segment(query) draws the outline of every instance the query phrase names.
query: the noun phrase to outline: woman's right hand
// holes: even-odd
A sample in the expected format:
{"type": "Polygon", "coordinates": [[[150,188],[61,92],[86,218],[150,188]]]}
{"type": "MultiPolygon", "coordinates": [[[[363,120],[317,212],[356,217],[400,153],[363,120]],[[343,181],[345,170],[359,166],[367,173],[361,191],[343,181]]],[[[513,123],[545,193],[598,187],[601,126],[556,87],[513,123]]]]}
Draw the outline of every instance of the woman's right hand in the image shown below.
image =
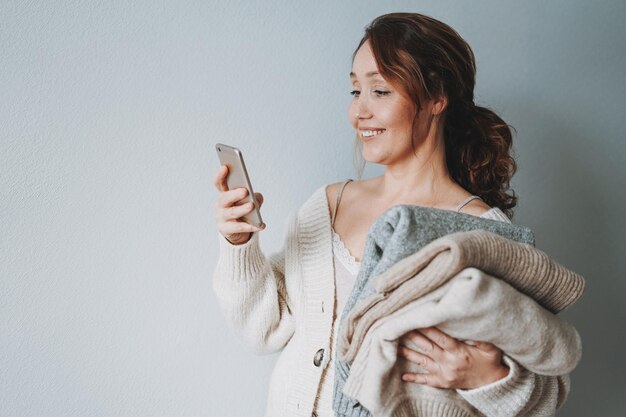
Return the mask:
{"type": "MultiPolygon", "coordinates": [[[[228,173],[228,166],[222,165],[218,171],[215,179],[214,184],[220,193],[216,207],[216,216],[218,231],[231,243],[237,245],[245,243],[249,240],[253,232],[257,232],[265,228],[265,224],[260,228],[254,226],[247,223],[240,219],[254,209],[253,202],[245,203],[242,201],[248,194],[247,188],[237,188],[229,191],[226,181],[228,173]]],[[[260,209],[263,202],[263,197],[261,193],[255,193],[255,197],[260,209]]]]}

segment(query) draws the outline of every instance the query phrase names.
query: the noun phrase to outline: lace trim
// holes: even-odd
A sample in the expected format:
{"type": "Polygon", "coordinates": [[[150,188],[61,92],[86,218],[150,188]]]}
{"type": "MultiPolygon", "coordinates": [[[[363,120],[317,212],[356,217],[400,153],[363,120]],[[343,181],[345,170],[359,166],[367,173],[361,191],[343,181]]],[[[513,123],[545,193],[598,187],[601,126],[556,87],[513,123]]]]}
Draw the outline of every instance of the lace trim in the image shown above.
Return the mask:
{"type": "Polygon", "coordinates": [[[353,275],[357,275],[360,268],[360,262],[356,261],[355,257],[351,255],[349,251],[340,237],[337,233],[333,231],[332,234],[333,246],[333,250],[338,259],[339,259],[345,268],[353,275]]]}

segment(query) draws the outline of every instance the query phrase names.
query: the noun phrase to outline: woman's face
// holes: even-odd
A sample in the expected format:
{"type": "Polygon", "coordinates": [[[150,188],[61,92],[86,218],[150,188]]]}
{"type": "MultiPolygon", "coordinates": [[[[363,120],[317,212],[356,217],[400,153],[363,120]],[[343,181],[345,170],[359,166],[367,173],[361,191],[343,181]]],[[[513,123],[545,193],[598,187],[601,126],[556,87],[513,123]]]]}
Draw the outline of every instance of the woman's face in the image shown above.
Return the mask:
{"type": "Polygon", "coordinates": [[[420,129],[420,125],[424,126],[416,116],[416,105],[395,86],[386,81],[380,74],[368,40],[360,47],[355,56],[350,76],[353,87],[353,98],[349,107],[349,118],[357,133],[358,139],[363,142],[363,156],[366,161],[374,163],[388,165],[412,157],[414,153],[411,142],[415,138],[415,150],[419,145],[420,138],[425,137],[424,128],[420,129]]]}

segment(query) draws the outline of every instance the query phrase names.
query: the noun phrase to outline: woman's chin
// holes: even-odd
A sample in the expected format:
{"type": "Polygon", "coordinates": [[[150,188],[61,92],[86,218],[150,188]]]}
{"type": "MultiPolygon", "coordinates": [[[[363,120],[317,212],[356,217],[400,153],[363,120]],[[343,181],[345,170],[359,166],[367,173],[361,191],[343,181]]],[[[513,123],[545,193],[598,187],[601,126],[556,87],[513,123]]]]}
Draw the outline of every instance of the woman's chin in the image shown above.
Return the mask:
{"type": "Polygon", "coordinates": [[[363,158],[367,163],[378,164],[384,164],[384,159],[383,155],[380,154],[375,152],[369,152],[365,150],[361,153],[361,154],[363,158]]]}

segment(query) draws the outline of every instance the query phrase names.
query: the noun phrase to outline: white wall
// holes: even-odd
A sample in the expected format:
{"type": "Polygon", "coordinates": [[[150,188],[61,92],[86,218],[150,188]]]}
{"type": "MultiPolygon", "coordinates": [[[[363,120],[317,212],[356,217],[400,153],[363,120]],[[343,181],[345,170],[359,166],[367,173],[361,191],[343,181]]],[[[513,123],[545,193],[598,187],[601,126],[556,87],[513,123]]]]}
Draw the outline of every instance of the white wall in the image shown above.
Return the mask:
{"type": "Polygon", "coordinates": [[[478,62],[477,101],[492,107],[517,129],[516,147],[520,169],[512,184],[521,200],[514,220],[536,230],[538,247],[588,278],[586,298],[564,314],[581,332],[585,348],[583,361],[573,375],[573,389],[562,416],[624,416],[625,267],[624,252],[625,157],[624,128],[626,9],[624,1],[537,1],[363,1],[341,2],[240,1],[186,2],[145,1],[100,3],[72,1],[32,2],[3,0],[0,9],[0,416],[262,416],[268,379],[275,356],[257,357],[240,345],[220,318],[211,287],[211,273],[217,257],[213,179],[218,163],[213,149],[216,142],[232,143],[244,149],[255,188],[265,194],[263,213],[268,227],[260,239],[267,254],[280,248],[286,216],[322,184],[352,176],[352,131],[347,121],[350,57],[367,22],[388,11],[415,11],[432,15],[454,26],[474,48],[478,62]]]}

